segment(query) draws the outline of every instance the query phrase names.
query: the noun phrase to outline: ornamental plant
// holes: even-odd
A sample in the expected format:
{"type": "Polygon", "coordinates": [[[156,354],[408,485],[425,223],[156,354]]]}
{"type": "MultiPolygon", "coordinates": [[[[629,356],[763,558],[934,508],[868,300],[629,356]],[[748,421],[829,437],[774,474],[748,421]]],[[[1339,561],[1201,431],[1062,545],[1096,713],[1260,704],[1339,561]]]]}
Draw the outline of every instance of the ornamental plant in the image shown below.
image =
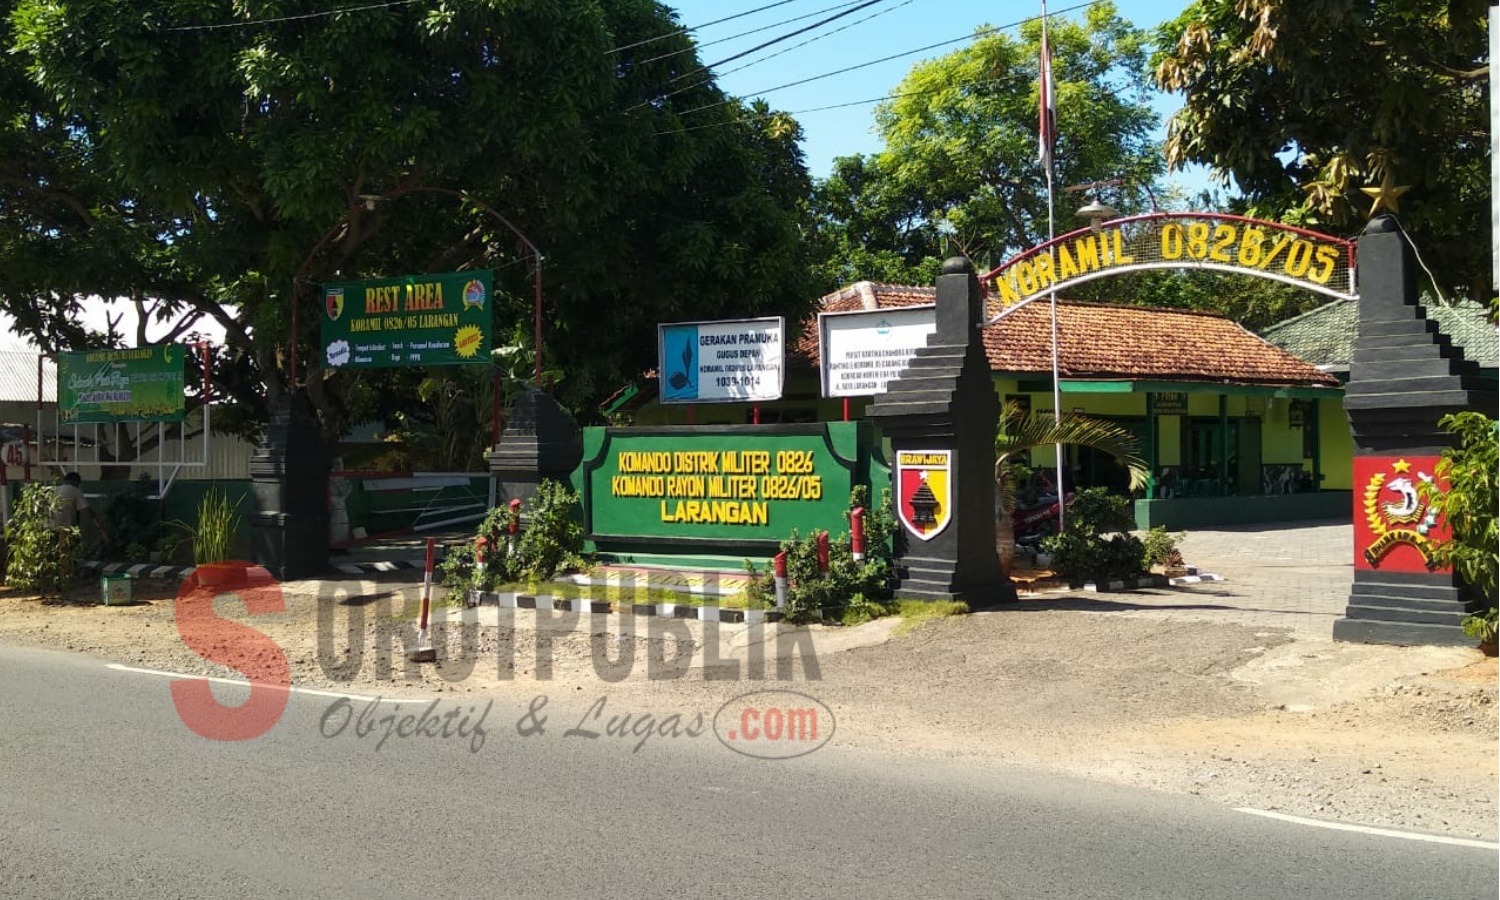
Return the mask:
{"type": "Polygon", "coordinates": [[[51,524],[55,503],[53,487],[39,482],[25,485],[5,529],[8,554],[6,569],[6,582],[10,587],[38,591],[44,597],[60,596],[72,572],[81,546],[80,533],[78,527],[53,528],[51,524]]]}
{"type": "Polygon", "coordinates": [[[534,582],[549,580],[566,571],[589,568],[590,563],[583,553],[583,528],[574,515],[580,499],[561,482],[544,481],[521,509],[522,528],[515,543],[515,553],[508,552],[507,540],[511,513],[507,505],[493,508],[481,523],[473,541],[449,551],[438,570],[439,582],[453,592],[465,595],[471,589],[490,591],[503,584],[519,581],[534,582]],[[488,541],[485,567],[478,566],[478,538],[488,541]]]}
{"type": "Polygon", "coordinates": [[[1053,556],[1052,567],[1071,582],[1104,581],[1134,577],[1145,570],[1147,550],[1142,540],[1128,532],[1135,527],[1129,498],[1112,495],[1104,488],[1092,488],[1077,492],[1072,503],[1068,505],[1064,531],[1043,539],[1042,548],[1053,556]]]}
{"type": "MultiPolygon", "coordinates": [[[[851,534],[830,535],[829,569],[824,572],[819,569],[817,534],[801,535],[794,530],[779,548],[788,554],[787,622],[839,622],[852,625],[890,614],[895,584],[892,539],[896,528],[889,488],[883,491],[880,504],[868,505],[868,489],[861,484],[851,492],[848,509],[864,506],[865,559],[857,561],[853,558],[851,534]]],[[[775,605],[774,580],[768,566],[762,569],[747,559],[746,568],[751,577],[746,596],[754,605],[767,607],[775,605]]]]}
{"type": "Polygon", "coordinates": [[[232,504],[223,488],[213,487],[206,492],[199,505],[197,522],[193,532],[193,547],[195,564],[200,565],[221,562],[231,558],[234,539],[239,529],[238,501],[232,504]]]}
{"type": "Polygon", "coordinates": [[[1497,509],[1500,505],[1500,489],[1497,485],[1497,471],[1500,467],[1500,441],[1496,420],[1477,411],[1445,415],[1438,424],[1456,438],[1456,446],[1444,451],[1435,471],[1435,482],[1423,482],[1418,488],[1451,529],[1449,537],[1433,544],[1435,561],[1452,568],[1474,592],[1477,609],[1462,622],[1466,633],[1493,649],[1497,631],[1497,588],[1500,584],[1500,526],[1497,522],[1497,509]],[[1438,491],[1436,481],[1449,484],[1446,490],[1438,491]]]}

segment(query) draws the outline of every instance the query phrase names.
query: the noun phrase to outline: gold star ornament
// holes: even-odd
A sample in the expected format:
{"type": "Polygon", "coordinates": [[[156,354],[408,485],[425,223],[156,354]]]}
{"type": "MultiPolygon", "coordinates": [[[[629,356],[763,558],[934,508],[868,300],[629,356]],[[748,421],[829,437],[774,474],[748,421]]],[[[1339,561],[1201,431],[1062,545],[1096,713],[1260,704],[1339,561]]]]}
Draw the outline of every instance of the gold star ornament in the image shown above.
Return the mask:
{"type": "Polygon", "coordinates": [[[1408,473],[1410,470],[1410,463],[1403,459],[1399,459],[1392,467],[1395,472],[1402,474],[1408,473]]]}
{"type": "Polygon", "coordinates": [[[1384,209],[1394,214],[1399,212],[1399,198],[1410,190],[1410,186],[1394,186],[1388,169],[1380,185],[1376,187],[1366,187],[1359,189],[1372,199],[1372,206],[1368,218],[1374,219],[1384,209]]]}

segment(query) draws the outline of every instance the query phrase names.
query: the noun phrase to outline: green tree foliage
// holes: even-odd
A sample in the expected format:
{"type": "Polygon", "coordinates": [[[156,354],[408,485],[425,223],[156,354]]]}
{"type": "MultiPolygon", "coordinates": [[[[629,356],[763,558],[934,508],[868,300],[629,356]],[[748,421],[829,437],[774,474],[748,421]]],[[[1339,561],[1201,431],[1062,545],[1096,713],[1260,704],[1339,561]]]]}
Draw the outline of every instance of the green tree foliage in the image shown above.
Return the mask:
{"type": "MultiPolygon", "coordinates": [[[[931,284],[944,257],[967,254],[982,270],[1048,237],[1045,172],[1038,160],[1038,72],[1040,23],[1030,23],[1017,38],[1002,32],[979,37],[962,50],[916,65],[876,113],[876,126],[886,146],[878,154],[837,159],[832,175],[815,189],[813,207],[817,217],[819,274],[826,288],[860,279],[931,284]]],[[[1050,26],[1057,114],[1056,185],[1122,178],[1128,203],[1144,203],[1140,186],[1151,186],[1164,166],[1152,134],[1159,121],[1150,107],[1146,34],[1119,17],[1111,3],[1089,6],[1081,23],[1055,19],[1050,26]]],[[[1078,226],[1065,202],[1058,207],[1058,233],[1078,226]]]]}
{"type": "Polygon", "coordinates": [[[1199,0],[1161,28],[1155,77],[1162,88],[1182,94],[1185,106],[1170,122],[1166,156],[1170,164],[1205,163],[1226,181],[1232,178],[1257,215],[1337,231],[1355,231],[1371,202],[1359,189],[1385,181],[1412,188],[1400,201],[1401,215],[1444,291],[1487,300],[1490,286],[1486,5],[1482,0],[1333,0],[1311,3],[1288,0],[1199,0]]]}
{"type": "Polygon", "coordinates": [[[1500,524],[1496,521],[1500,506],[1500,436],[1495,419],[1477,411],[1443,416],[1439,424],[1457,438],[1457,446],[1444,452],[1435,472],[1440,481],[1446,479],[1450,486],[1446,491],[1437,492],[1429,482],[1422,485],[1423,492],[1451,528],[1451,538],[1435,544],[1436,558],[1441,564],[1450,566],[1493,608],[1496,604],[1497,590],[1500,586],[1500,524]]]}
{"type": "Polygon", "coordinates": [[[50,242],[76,255],[97,247],[101,264],[31,267],[32,277],[0,285],[0,305],[16,314],[42,304],[24,328],[76,344],[62,323],[79,294],[143,296],[210,316],[224,326],[246,383],[239,399],[252,406],[287,391],[285,350],[296,301],[299,375],[334,433],[411,385],[398,373],[336,373],[320,369],[316,341],[319,281],[480,267],[496,269],[495,331],[506,336],[531,320],[534,260],[496,212],[542,249],[547,365],[568,372],[564,396],[577,407],[651,364],[656,321],[723,314],[802,313],[810,293],[800,225],[808,181],[790,120],[725,98],[712,82],[682,78],[700,67],[691,42],[664,7],[650,0],[440,0],[226,28],[184,28],[306,12],[280,4],[219,5],[186,0],[0,0],[16,52],[0,56],[0,79],[9,116],[0,128],[0,146],[24,151],[0,164],[17,169],[17,201],[33,214],[19,223],[0,215],[0,264],[32,260],[50,242]]]}

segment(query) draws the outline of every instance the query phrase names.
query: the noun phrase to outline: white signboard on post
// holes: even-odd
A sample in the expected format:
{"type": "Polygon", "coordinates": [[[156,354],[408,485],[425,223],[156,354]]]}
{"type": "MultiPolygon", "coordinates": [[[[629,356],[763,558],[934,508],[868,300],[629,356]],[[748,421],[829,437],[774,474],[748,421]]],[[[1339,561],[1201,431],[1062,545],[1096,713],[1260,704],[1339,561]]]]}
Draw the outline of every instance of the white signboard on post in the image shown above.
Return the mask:
{"type": "Polygon", "coordinates": [[[936,331],[935,307],[931,305],[841,313],[820,313],[819,318],[819,338],[823,397],[869,396],[885,393],[890,381],[900,376],[918,350],[926,345],[928,336],[936,331]]]}
{"type": "Polygon", "coordinates": [[[767,402],[782,397],[784,378],[784,319],[772,318],[659,324],[659,395],[661,403],[767,402]]]}

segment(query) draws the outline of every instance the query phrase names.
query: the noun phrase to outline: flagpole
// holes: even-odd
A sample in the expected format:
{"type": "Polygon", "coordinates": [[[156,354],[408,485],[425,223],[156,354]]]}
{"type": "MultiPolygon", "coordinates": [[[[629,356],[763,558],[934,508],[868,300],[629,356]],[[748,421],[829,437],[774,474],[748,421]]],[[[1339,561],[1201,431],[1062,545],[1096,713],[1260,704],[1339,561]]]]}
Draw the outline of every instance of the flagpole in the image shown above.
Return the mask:
{"type": "MultiPolygon", "coordinates": [[[[1041,0],[1042,36],[1039,102],[1043,105],[1040,114],[1043,123],[1042,154],[1046,179],[1048,218],[1048,241],[1055,239],[1055,218],[1053,146],[1055,138],[1055,105],[1051,67],[1051,58],[1046,0],[1041,0]]],[[[1054,290],[1050,295],[1052,387],[1055,425],[1060,426],[1061,414],[1058,311],[1057,296],[1054,290]]],[[[1064,480],[1064,444],[1059,441],[1055,445],[1056,483],[1058,499],[1058,531],[1065,529],[1066,490],[1064,480]]],[[[1049,257],[1054,250],[1049,246],[1049,257]]]]}

